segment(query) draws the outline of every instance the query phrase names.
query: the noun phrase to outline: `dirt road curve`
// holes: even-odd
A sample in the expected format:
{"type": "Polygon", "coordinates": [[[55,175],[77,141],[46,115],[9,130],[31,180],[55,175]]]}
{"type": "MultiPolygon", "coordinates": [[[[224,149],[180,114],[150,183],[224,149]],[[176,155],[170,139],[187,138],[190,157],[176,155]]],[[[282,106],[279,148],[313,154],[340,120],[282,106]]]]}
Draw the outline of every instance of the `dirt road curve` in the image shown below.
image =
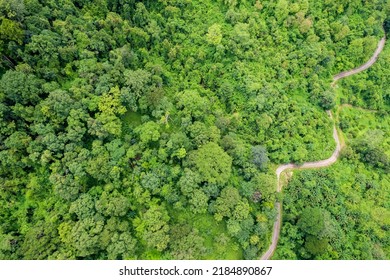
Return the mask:
{"type": "MultiPolygon", "coordinates": [[[[280,192],[282,189],[282,185],[280,182],[280,174],[286,170],[291,169],[302,169],[317,168],[326,167],[336,162],[339,156],[342,146],[341,146],[336,127],[336,124],[334,124],[333,131],[333,137],[336,143],[336,148],[331,157],[327,159],[314,162],[308,162],[301,165],[297,165],[292,163],[280,165],[276,170],[277,182],[277,192],[280,192]]],[[[340,79],[360,72],[365,70],[371,66],[375,63],[379,55],[383,49],[386,41],[386,37],[383,37],[378,44],[378,46],[372,57],[364,64],[357,68],[337,74],[333,78],[332,86],[340,79]]],[[[272,238],[271,244],[267,251],[262,255],[261,260],[267,260],[271,258],[276,248],[280,233],[281,224],[282,220],[282,206],[278,201],[275,205],[278,214],[274,223],[272,238]]],[[[333,119],[331,112],[327,111],[329,117],[333,119]]]]}
{"type": "MultiPolygon", "coordinates": [[[[282,165],[277,168],[276,173],[278,181],[279,182],[279,178],[281,173],[286,170],[289,169],[302,169],[317,168],[326,167],[336,162],[340,152],[341,148],[341,146],[337,132],[336,128],[334,125],[333,132],[333,137],[336,143],[336,148],[330,158],[324,160],[313,162],[308,162],[301,165],[292,164],[288,164],[282,165]]],[[[281,190],[281,186],[282,185],[278,184],[278,188],[277,191],[280,192],[281,190]]]]}
{"type": "MultiPolygon", "coordinates": [[[[288,164],[281,165],[277,168],[276,172],[277,178],[277,192],[280,192],[282,189],[282,185],[280,182],[280,174],[288,169],[300,169],[319,168],[329,166],[337,161],[339,154],[341,150],[341,146],[336,127],[334,124],[333,131],[333,137],[336,143],[336,148],[332,155],[327,159],[319,161],[313,162],[308,162],[301,165],[297,165],[292,163],[288,164]]],[[[276,220],[274,224],[271,245],[261,258],[261,260],[268,260],[273,254],[276,248],[279,237],[280,229],[281,225],[282,215],[281,206],[278,201],[275,206],[278,214],[276,220]]],[[[333,119],[330,111],[328,111],[329,116],[333,119]]]]}
{"type": "Polygon", "coordinates": [[[342,72],[334,76],[332,85],[333,85],[340,79],[353,75],[365,70],[373,65],[376,61],[379,55],[382,51],[384,47],[386,40],[384,36],[379,42],[377,48],[374,53],[372,57],[364,64],[354,69],[342,72]]]}

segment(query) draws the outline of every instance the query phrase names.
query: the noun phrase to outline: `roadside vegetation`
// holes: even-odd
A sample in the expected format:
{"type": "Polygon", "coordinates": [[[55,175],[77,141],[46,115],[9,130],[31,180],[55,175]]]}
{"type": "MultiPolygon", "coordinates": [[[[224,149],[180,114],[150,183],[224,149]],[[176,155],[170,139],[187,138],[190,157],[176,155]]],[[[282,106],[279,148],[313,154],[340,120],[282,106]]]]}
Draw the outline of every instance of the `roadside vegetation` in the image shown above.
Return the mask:
{"type": "MultiPolygon", "coordinates": [[[[329,85],[333,74],[356,67],[370,57],[388,24],[389,4],[384,1],[328,1],[170,0],[148,1],[124,0],[0,0],[0,259],[256,259],[268,248],[275,216],[276,185],[275,166],[292,161],[297,164],[329,157],[333,153],[332,124],[324,110],[334,109],[341,95],[329,85]]],[[[344,108],[340,113],[340,125],[345,133],[349,147],[338,167],[319,171],[305,171],[294,177],[285,191],[286,219],[278,258],[389,258],[388,221],[389,201],[388,150],[389,62],[388,47],[382,60],[365,74],[369,87],[361,86],[357,76],[341,83],[346,102],[381,111],[371,115],[369,124],[352,109],[344,108]],[[357,192],[353,170],[366,181],[357,192]],[[322,192],[332,191],[335,201],[320,200],[322,192]],[[344,244],[332,244],[339,232],[345,232],[344,244]],[[325,227],[311,229],[313,221],[325,227]],[[344,246],[355,252],[343,255],[344,246]],[[312,181],[323,173],[324,181],[312,181]],[[366,244],[371,249],[359,254],[366,244]],[[347,220],[337,222],[337,216],[347,220]],[[352,198],[350,205],[343,204],[352,198]],[[373,135],[377,141],[369,141],[373,135]]]]}

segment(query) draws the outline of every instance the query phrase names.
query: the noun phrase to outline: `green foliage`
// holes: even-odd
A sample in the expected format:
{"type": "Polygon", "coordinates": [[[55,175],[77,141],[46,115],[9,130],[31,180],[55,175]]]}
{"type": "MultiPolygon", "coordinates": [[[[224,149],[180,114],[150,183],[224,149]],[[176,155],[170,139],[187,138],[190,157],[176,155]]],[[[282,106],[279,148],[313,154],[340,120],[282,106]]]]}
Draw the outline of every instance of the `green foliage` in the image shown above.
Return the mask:
{"type": "Polygon", "coordinates": [[[0,14],[10,19],[22,20],[24,15],[27,13],[26,8],[24,1],[12,0],[1,0],[0,3],[0,14]]]}
{"type": "Polygon", "coordinates": [[[3,41],[13,41],[19,43],[17,44],[22,44],[23,37],[24,33],[19,24],[11,20],[4,18],[0,18],[1,22],[0,27],[0,40],[3,41]]]}
{"type": "Polygon", "coordinates": [[[387,128],[389,124],[389,116],[387,115],[381,116],[377,113],[373,111],[367,111],[363,109],[344,108],[341,112],[340,119],[344,127],[344,132],[349,140],[350,145],[354,153],[349,155],[349,157],[354,157],[359,158],[363,161],[368,163],[373,166],[387,171],[389,167],[390,145],[388,134],[390,133],[387,128]]]}
{"type": "Polygon", "coordinates": [[[314,256],[319,255],[326,253],[327,247],[328,249],[328,240],[326,239],[319,239],[313,236],[307,236],[305,243],[305,249],[314,256]]]}
{"type": "Polygon", "coordinates": [[[208,206],[208,197],[203,191],[199,190],[194,190],[194,191],[191,198],[190,199],[189,203],[191,204],[191,210],[195,213],[203,214],[206,213],[208,206]]]}
{"type": "Polygon", "coordinates": [[[107,217],[124,216],[128,213],[129,209],[129,203],[127,199],[123,196],[116,192],[109,194],[107,192],[103,192],[100,198],[95,202],[96,211],[107,217]]]}
{"type": "Polygon", "coordinates": [[[214,24],[208,28],[208,32],[206,35],[207,42],[213,45],[218,45],[221,43],[222,39],[222,35],[221,26],[218,24],[214,24]]]}
{"type": "Polygon", "coordinates": [[[299,259],[379,259],[388,258],[389,250],[389,242],[385,232],[389,222],[388,218],[389,210],[384,207],[388,199],[389,179],[387,174],[375,171],[357,160],[344,160],[325,170],[317,171],[302,171],[295,174],[284,197],[284,219],[280,245],[276,252],[276,258],[299,259]],[[380,211],[382,218],[376,216],[380,211]]]}
{"type": "Polygon", "coordinates": [[[304,209],[298,221],[297,226],[304,232],[309,235],[314,236],[318,238],[327,238],[332,237],[332,233],[333,229],[329,227],[331,227],[330,213],[319,208],[313,208],[309,207],[304,209]]]}
{"type": "Polygon", "coordinates": [[[190,260],[203,259],[205,255],[206,251],[205,246],[205,242],[204,238],[200,236],[198,230],[194,229],[191,230],[187,225],[183,224],[184,225],[178,225],[171,230],[171,235],[176,239],[172,244],[171,254],[173,259],[184,260],[190,260]]]}
{"type": "Polygon", "coordinates": [[[365,135],[358,139],[353,143],[353,147],[361,156],[362,160],[377,167],[383,168],[388,171],[390,167],[390,161],[387,155],[385,150],[382,148],[382,144],[385,140],[384,139],[383,131],[379,130],[372,131],[367,131],[365,135]]]}
{"type": "Polygon", "coordinates": [[[36,105],[40,100],[40,96],[43,92],[42,91],[43,81],[39,79],[34,75],[18,71],[7,71],[1,78],[0,86],[0,90],[4,95],[4,101],[9,105],[14,105],[18,103],[25,105],[36,105]]]}
{"type": "Polygon", "coordinates": [[[276,212],[271,206],[276,198],[274,168],[276,164],[291,162],[301,163],[326,158],[333,153],[332,122],[324,111],[338,105],[340,100],[380,111],[365,119],[357,113],[341,113],[339,121],[346,135],[349,149],[343,150],[343,173],[356,167],[354,182],[332,182],[329,176],[317,183],[300,181],[305,186],[300,190],[286,195],[288,216],[284,228],[292,242],[282,242],[281,256],[288,258],[379,258],[388,257],[386,233],[388,226],[388,207],[386,197],[388,162],[389,49],[387,45],[373,67],[330,88],[329,82],[334,74],[360,65],[369,58],[383,32],[380,25],[388,32],[388,6],[379,1],[338,3],[330,1],[198,1],[66,0],[60,1],[0,0],[0,259],[224,259],[257,258],[268,244],[276,212]],[[362,197],[343,191],[321,198],[322,189],[316,189],[316,195],[308,198],[312,209],[321,209],[317,226],[325,227],[316,234],[308,232],[303,207],[300,203],[294,208],[291,201],[301,201],[309,196],[308,191],[329,183],[333,188],[350,188],[367,189],[363,196],[368,202],[363,210],[352,205],[362,197]],[[353,226],[340,220],[344,203],[348,205],[346,218],[353,226]],[[363,217],[373,217],[367,224],[363,217]]]}
{"type": "Polygon", "coordinates": [[[335,105],[335,95],[333,91],[327,90],[329,91],[324,91],[319,97],[319,105],[325,109],[327,110],[332,109],[335,105]]]}
{"type": "Polygon", "coordinates": [[[390,33],[390,18],[387,18],[384,23],[384,29],[387,35],[388,34],[390,33]]]}
{"type": "Polygon", "coordinates": [[[170,239],[169,232],[169,226],[168,222],[170,218],[166,209],[162,206],[152,205],[141,217],[134,220],[135,229],[137,233],[143,241],[148,247],[162,251],[167,247],[170,239]]]}
{"type": "MultiPolygon", "coordinates": [[[[388,85],[390,81],[389,77],[390,71],[390,61],[389,57],[390,49],[387,43],[386,44],[376,63],[371,67],[365,71],[342,80],[341,85],[342,87],[339,93],[342,95],[343,103],[348,103],[359,107],[377,110],[385,112],[388,112],[390,107],[390,100],[388,92],[388,85]]],[[[370,49],[375,49],[377,44],[377,40],[372,42],[373,47],[370,49]]]]}
{"type": "Polygon", "coordinates": [[[204,117],[209,105],[207,100],[205,97],[201,97],[197,91],[196,91],[190,90],[192,91],[187,91],[181,92],[177,94],[177,103],[178,109],[181,109],[183,116],[188,117],[192,117],[196,119],[202,119],[202,117],[204,117]]]}
{"type": "Polygon", "coordinates": [[[269,161],[266,148],[262,146],[255,146],[253,147],[252,148],[252,152],[253,162],[259,169],[264,171],[267,167],[267,165],[269,161]]]}
{"type": "Polygon", "coordinates": [[[146,144],[151,141],[156,141],[158,140],[160,136],[159,129],[159,125],[152,121],[150,121],[136,128],[135,131],[139,136],[142,143],[146,144]]]}
{"type": "Polygon", "coordinates": [[[194,166],[197,170],[201,176],[201,180],[213,184],[225,185],[231,174],[231,167],[232,161],[229,155],[225,153],[223,149],[216,143],[211,142],[202,146],[197,150],[194,151],[190,156],[190,161],[194,166]]]}

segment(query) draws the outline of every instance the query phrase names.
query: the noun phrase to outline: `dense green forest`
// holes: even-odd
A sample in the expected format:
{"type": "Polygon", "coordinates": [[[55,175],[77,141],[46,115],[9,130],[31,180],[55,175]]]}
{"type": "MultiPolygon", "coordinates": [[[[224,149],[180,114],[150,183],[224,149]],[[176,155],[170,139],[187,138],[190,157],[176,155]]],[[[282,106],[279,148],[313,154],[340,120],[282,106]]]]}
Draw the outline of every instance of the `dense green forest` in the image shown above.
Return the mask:
{"type": "Polygon", "coordinates": [[[284,204],[284,222],[279,246],[275,258],[291,259],[390,259],[390,189],[389,162],[390,116],[379,117],[377,112],[370,112],[360,109],[346,108],[341,111],[341,123],[346,133],[348,146],[343,150],[340,162],[328,168],[316,171],[302,171],[296,172],[285,191],[284,204]]]}
{"type": "Polygon", "coordinates": [[[384,32],[390,30],[390,2],[385,0],[292,1],[210,0],[0,0],[0,259],[257,259],[269,246],[275,214],[274,201],[283,200],[285,210],[281,239],[275,258],[390,259],[390,192],[389,165],[390,47],[386,47],[378,62],[365,72],[341,81],[336,88],[331,87],[332,75],[359,66],[371,56],[384,32]],[[292,161],[297,164],[329,157],[336,146],[332,137],[333,124],[325,112],[329,108],[335,112],[347,144],[340,162],[328,169],[296,172],[282,195],[276,194],[275,166],[292,161]],[[346,103],[372,110],[366,110],[340,105],[346,103]]]}

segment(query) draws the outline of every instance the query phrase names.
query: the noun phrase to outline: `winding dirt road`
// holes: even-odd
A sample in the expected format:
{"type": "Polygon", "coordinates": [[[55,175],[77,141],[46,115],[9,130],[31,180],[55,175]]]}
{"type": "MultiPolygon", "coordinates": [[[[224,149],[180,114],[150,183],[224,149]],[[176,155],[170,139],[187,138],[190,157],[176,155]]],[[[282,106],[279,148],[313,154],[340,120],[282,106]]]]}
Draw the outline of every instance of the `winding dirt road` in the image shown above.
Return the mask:
{"type": "Polygon", "coordinates": [[[332,85],[333,85],[340,79],[356,74],[367,69],[373,65],[376,61],[379,55],[382,51],[385,45],[386,39],[384,36],[379,42],[377,48],[374,53],[373,55],[367,62],[360,66],[354,69],[342,72],[334,76],[333,79],[332,85]]]}
{"type": "MultiPolygon", "coordinates": [[[[331,165],[336,162],[338,158],[343,144],[340,144],[340,140],[337,131],[336,124],[334,124],[333,131],[333,137],[336,143],[336,148],[331,157],[327,159],[314,162],[308,162],[301,165],[297,165],[293,163],[285,164],[281,165],[276,169],[277,183],[277,192],[282,192],[282,185],[280,181],[280,174],[286,170],[297,169],[306,169],[326,167],[331,165]]],[[[350,76],[365,70],[371,66],[375,63],[379,55],[383,49],[386,41],[384,36],[379,42],[373,56],[365,63],[359,67],[354,69],[342,72],[338,74],[333,77],[333,81],[331,85],[334,86],[336,82],[340,79],[350,76]]],[[[276,202],[275,207],[277,211],[277,216],[273,227],[273,231],[271,244],[266,252],[262,255],[261,260],[269,260],[272,256],[276,248],[280,233],[281,224],[282,220],[282,206],[280,202],[276,202]]],[[[331,112],[327,111],[329,117],[333,120],[331,112]]]]}

